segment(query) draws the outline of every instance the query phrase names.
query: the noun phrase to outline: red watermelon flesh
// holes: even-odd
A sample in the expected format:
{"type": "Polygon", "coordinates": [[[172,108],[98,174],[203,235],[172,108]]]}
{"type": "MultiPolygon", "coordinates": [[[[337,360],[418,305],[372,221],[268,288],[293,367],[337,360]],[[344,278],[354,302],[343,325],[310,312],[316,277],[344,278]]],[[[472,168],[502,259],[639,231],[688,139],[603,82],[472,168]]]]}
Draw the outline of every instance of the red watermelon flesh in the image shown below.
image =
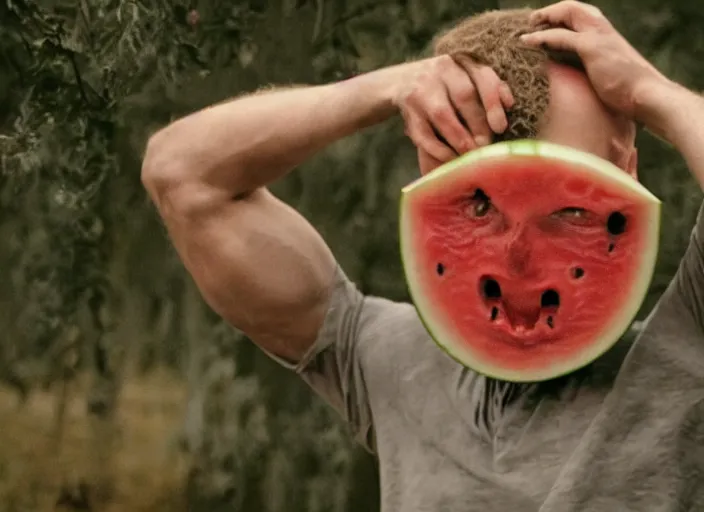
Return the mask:
{"type": "Polygon", "coordinates": [[[657,252],[661,202],[622,170],[596,156],[540,141],[512,141],[489,146],[462,156],[404,188],[401,206],[401,246],[407,283],[417,309],[434,340],[460,362],[484,374],[512,381],[537,381],[552,378],[584,366],[610,348],[629,326],[645,297],[653,273],[657,252]]]}

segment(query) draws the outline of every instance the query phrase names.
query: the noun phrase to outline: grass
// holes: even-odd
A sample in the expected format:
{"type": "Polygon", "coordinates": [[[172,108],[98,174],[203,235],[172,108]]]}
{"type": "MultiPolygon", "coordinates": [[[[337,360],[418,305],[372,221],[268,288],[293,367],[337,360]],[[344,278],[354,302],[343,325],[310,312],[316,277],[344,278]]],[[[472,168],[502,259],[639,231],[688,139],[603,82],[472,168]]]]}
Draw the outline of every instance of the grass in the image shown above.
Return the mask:
{"type": "Polygon", "coordinates": [[[84,385],[77,383],[67,406],[61,442],[55,442],[54,413],[56,394],[51,392],[36,392],[24,406],[19,407],[16,395],[0,387],[0,512],[37,512],[61,510],[89,510],[105,512],[178,512],[187,510],[183,492],[187,467],[186,457],[178,450],[177,433],[182,421],[186,399],[184,385],[173,377],[158,373],[145,378],[132,378],[124,386],[117,423],[116,447],[113,451],[100,446],[103,438],[92,419],[86,414],[84,385]],[[112,483],[112,493],[97,507],[94,497],[88,500],[89,506],[79,502],[57,506],[61,494],[79,494],[81,481],[93,490],[103,475],[112,483]],[[96,458],[102,448],[113,455],[107,462],[96,458]]]}

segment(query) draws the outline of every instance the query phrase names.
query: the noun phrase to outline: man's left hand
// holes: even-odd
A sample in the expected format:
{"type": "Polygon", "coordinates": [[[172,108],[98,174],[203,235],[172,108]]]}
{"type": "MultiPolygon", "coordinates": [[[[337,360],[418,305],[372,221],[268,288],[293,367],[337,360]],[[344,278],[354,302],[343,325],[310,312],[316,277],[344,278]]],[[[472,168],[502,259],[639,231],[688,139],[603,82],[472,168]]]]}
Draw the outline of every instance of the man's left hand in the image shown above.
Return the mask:
{"type": "Polygon", "coordinates": [[[545,46],[549,49],[576,53],[580,57],[591,83],[602,102],[615,111],[637,121],[644,121],[644,113],[639,112],[640,96],[656,86],[667,84],[668,79],[646,60],[613,26],[597,7],[584,3],[571,0],[566,0],[535,11],[532,15],[535,22],[548,25],[552,27],[522,36],[521,41],[532,46],[545,46]]]}

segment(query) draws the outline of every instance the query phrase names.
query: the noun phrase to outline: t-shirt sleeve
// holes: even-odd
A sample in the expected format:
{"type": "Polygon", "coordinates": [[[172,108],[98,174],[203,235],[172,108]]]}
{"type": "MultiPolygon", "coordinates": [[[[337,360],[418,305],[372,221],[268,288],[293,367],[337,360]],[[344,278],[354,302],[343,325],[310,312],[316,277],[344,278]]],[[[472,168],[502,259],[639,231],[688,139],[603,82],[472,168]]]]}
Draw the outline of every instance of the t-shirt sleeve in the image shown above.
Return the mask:
{"type": "Polygon", "coordinates": [[[690,309],[693,316],[699,326],[704,328],[704,203],[698,213],[695,225],[692,231],[689,244],[683,257],[676,275],[674,284],[685,303],[690,309]]]}
{"type": "Polygon", "coordinates": [[[315,342],[297,364],[292,364],[271,354],[267,354],[281,365],[295,372],[320,396],[339,413],[352,429],[356,440],[368,450],[374,452],[374,433],[369,395],[365,373],[365,352],[369,346],[383,340],[385,328],[379,327],[393,324],[396,310],[401,304],[377,298],[364,296],[347,277],[342,269],[338,266],[325,319],[315,342]]]}

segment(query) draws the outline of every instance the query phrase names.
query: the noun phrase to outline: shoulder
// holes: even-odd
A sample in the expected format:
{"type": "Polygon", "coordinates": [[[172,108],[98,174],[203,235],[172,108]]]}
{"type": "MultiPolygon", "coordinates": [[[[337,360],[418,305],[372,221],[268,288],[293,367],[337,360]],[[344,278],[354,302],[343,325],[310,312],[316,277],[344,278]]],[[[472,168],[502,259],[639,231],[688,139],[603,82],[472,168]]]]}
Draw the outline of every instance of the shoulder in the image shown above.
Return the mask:
{"type": "Polygon", "coordinates": [[[430,336],[421,321],[417,311],[413,304],[406,302],[399,302],[376,296],[367,295],[363,297],[359,326],[365,338],[369,339],[373,345],[383,344],[388,346],[395,344],[397,340],[411,340],[415,341],[428,340],[430,336]]]}
{"type": "Polygon", "coordinates": [[[406,302],[399,302],[375,296],[364,296],[360,315],[359,324],[360,343],[363,344],[365,353],[377,359],[385,356],[389,358],[389,362],[406,365],[415,364],[426,359],[445,354],[435,343],[422,322],[418,313],[413,304],[406,302]]]}
{"type": "Polygon", "coordinates": [[[396,301],[381,297],[362,293],[357,286],[338,265],[321,333],[327,336],[353,338],[357,350],[379,353],[418,344],[433,343],[421,320],[415,307],[411,302],[396,301]]]}
{"type": "Polygon", "coordinates": [[[316,350],[323,350],[327,347],[333,347],[338,361],[347,361],[357,367],[369,392],[373,394],[380,394],[390,398],[404,392],[410,386],[438,381],[438,374],[448,374],[459,365],[435,343],[422,322],[414,305],[409,302],[396,301],[381,297],[363,294],[342,270],[338,270],[325,321],[318,340],[316,350]]]}
{"type": "MultiPolygon", "coordinates": [[[[685,251],[672,283],[659,302],[667,301],[678,302],[691,314],[693,319],[700,328],[704,329],[704,202],[700,207],[690,236],[689,243],[685,251]]],[[[676,317],[681,315],[674,313],[676,317]]]]}
{"type": "Polygon", "coordinates": [[[418,313],[413,304],[393,301],[375,296],[365,296],[360,321],[360,359],[363,366],[367,383],[371,388],[380,389],[387,398],[399,398],[409,392],[417,393],[419,388],[428,390],[455,371],[460,366],[435,343],[423,324],[418,313]]]}

